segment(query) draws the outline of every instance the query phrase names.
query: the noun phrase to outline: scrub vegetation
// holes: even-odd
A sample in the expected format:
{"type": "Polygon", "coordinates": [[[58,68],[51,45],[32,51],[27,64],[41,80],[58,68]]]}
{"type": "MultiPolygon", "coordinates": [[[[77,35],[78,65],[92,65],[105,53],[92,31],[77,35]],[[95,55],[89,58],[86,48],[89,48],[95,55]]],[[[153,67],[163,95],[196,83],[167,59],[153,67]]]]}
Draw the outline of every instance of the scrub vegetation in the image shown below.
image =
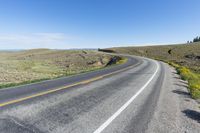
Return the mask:
{"type": "Polygon", "coordinates": [[[189,91],[192,97],[196,99],[200,99],[200,42],[196,42],[192,43],[175,45],[152,46],[134,47],[127,47],[115,48],[105,49],[108,51],[116,53],[123,53],[141,56],[147,57],[163,61],[168,63],[176,68],[178,73],[181,75],[181,78],[188,81],[189,89],[189,91]]]}
{"type": "Polygon", "coordinates": [[[110,62],[110,65],[115,64],[121,63],[119,56],[115,61],[117,62],[112,62],[114,56],[109,55],[101,53],[91,50],[59,50],[39,49],[35,49],[29,50],[15,52],[3,51],[0,52],[0,88],[8,87],[17,85],[30,83],[39,81],[44,80],[71,75],[99,69],[106,67],[110,62]]]}
{"type": "Polygon", "coordinates": [[[171,63],[173,62],[167,62],[171,65],[176,68],[177,71],[180,75],[182,79],[188,81],[188,85],[189,91],[192,97],[192,98],[196,99],[200,99],[200,73],[197,73],[193,72],[188,68],[181,66],[177,64],[171,63]]]}

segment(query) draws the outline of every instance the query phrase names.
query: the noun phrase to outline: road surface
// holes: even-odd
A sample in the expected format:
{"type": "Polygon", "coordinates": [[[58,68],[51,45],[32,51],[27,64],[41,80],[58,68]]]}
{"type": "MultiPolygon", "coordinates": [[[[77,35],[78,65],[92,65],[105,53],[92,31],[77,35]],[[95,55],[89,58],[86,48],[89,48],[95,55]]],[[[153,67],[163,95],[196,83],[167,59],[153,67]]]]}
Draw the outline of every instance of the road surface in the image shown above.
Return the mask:
{"type": "MultiPolygon", "coordinates": [[[[191,132],[196,133],[200,131],[198,123],[194,120],[190,120],[188,114],[187,106],[194,105],[195,103],[186,104],[184,100],[189,98],[178,94],[177,87],[174,82],[179,83],[178,78],[173,79],[176,75],[174,70],[165,64],[154,60],[140,57],[133,57],[129,56],[128,62],[122,65],[116,66],[101,70],[53,80],[46,81],[38,83],[5,89],[0,90],[0,132],[5,133],[89,133],[139,133],[150,132],[154,133],[165,132],[191,132]]],[[[182,89],[183,93],[188,93],[183,89],[182,89]]]]}

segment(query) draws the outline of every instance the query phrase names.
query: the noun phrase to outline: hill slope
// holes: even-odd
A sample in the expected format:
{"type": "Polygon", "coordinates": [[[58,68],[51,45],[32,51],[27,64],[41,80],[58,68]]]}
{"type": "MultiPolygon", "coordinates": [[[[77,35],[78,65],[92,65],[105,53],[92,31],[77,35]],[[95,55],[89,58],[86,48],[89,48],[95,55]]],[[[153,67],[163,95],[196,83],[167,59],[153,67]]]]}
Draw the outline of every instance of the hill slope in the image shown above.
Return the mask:
{"type": "Polygon", "coordinates": [[[124,53],[131,54],[135,55],[148,57],[163,60],[172,61],[177,64],[191,68],[193,71],[200,72],[200,42],[196,43],[186,44],[175,45],[153,46],[135,47],[129,47],[113,48],[109,49],[117,53],[124,53]]]}
{"type": "Polygon", "coordinates": [[[87,71],[96,69],[101,68],[107,65],[108,63],[113,57],[109,55],[104,54],[89,50],[59,50],[39,49],[33,49],[35,50],[30,50],[14,52],[2,51],[0,53],[0,87],[5,87],[5,85],[17,84],[20,83],[27,82],[31,82],[36,80],[47,79],[64,76],[87,71]]]}

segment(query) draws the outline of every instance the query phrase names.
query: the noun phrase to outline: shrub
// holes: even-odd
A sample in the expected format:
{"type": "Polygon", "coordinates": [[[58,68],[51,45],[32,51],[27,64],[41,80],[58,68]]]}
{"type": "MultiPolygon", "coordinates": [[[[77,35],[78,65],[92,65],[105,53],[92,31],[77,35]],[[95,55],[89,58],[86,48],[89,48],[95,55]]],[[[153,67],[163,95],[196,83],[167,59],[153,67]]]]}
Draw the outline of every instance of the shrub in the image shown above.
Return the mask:
{"type": "Polygon", "coordinates": [[[185,67],[178,67],[177,70],[180,75],[182,79],[188,81],[189,89],[189,91],[191,95],[194,99],[200,99],[200,78],[199,74],[193,72],[189,69],[185,67]]]}

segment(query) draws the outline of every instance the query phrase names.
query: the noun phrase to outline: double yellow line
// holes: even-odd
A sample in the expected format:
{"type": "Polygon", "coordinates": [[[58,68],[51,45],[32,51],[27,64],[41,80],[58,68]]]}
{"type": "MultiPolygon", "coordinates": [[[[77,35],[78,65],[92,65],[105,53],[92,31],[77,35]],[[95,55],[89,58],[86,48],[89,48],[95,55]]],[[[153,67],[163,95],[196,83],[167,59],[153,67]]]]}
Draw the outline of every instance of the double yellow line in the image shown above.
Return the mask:
{"type": "Polygon", "coordinates": [[[137,63],[137,64],[124,68],[120,70],[115,71],[107,74],[101,75],[103,76],[98,76],[90,79],[79,82],[69,85],[61,87],[55,89],[42,92],[28,96],[21,98],[5,102],[4,103],[0,103],[0,107],[1,107],[12,104],[17,103],[33,98],[41,96],[55,92],[66,89],[72,87],[84,84],[87,84],[101,79],[105,77],[112,76],[110,75],[116,74],[129,69],[135,66],[140,64],[141,63],[137,63]]]}

